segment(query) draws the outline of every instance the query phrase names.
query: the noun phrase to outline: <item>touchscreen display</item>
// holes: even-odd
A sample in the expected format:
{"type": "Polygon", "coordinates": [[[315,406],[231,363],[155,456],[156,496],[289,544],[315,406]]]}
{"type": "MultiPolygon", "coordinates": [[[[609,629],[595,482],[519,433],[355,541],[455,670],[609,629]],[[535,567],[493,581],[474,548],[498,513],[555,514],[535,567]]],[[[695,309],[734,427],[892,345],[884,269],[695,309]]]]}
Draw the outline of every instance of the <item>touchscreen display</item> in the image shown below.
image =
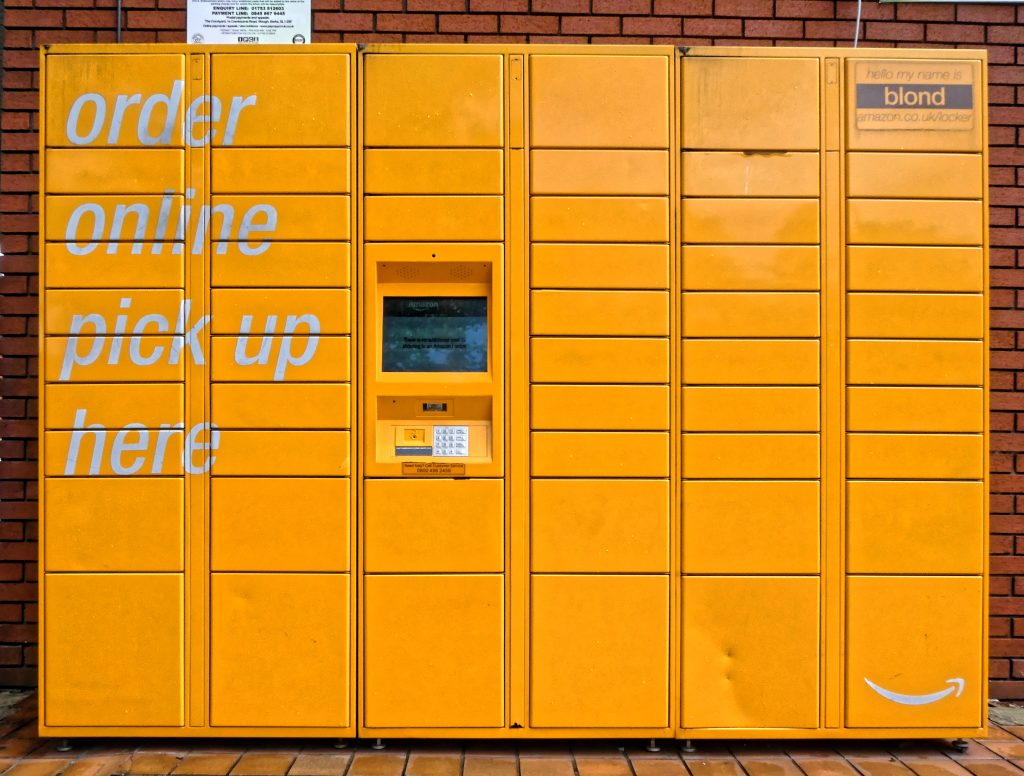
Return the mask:
{"type": "Polygon", "coordinates": [[[383,297],[382,372],[483,372],[487,370],[487,297],[383,297]]]}

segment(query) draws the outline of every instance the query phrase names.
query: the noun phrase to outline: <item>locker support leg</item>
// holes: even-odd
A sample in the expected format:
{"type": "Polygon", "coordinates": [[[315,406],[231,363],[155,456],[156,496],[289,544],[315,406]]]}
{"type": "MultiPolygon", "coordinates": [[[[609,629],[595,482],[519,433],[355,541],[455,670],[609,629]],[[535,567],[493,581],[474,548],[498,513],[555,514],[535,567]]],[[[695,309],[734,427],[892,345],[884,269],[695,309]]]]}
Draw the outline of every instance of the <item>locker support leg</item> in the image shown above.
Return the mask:
{"type": "Polygon", "coordinates": [[[646,748],[647,752],[659,752],[660,748],[657,743],[656,739],[652,738],[646,748]]]}

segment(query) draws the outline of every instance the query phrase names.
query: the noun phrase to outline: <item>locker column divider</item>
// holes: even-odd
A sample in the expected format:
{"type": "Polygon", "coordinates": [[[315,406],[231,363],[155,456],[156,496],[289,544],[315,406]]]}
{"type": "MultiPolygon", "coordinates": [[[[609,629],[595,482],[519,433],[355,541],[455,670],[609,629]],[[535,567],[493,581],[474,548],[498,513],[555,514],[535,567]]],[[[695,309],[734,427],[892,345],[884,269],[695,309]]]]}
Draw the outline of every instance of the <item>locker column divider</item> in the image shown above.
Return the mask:
{"type": "Polygon", "coordinates": [[[822,258],[822,421],[823,482],[821,491],[822,539],[822,692],[823,706],[820,716],[826,729],[841,727],[843,719],[844,616],[845,464],[845,375],[844,267],[843,167],[841,147],[842,121],[842,90],[840,60],[831,57],[823,59],[822,98],[822,258]]]}
{"type": "Polygon", "coordinates": [[[510,433],[506,435],[506,527],[508,538],[506,586],[509,596],[508,631],[506,641],[509,645],[508,670],[507,725],[526,727],[528,723],[529,543],[529,466],[528,349],[529,324],[525,202],[527,185],[527,167],[524,148],[525,124],[525,54],[508,54],[506,61],[507,76],[506,203],[507,225],[505,268],[507,309],[506,350],[506,409],[510,433]]]}
{"type": "MultiPolygon", "coordinates": [[[[210,498],[210,473],[190,474],[186,473],[185,582],[184,625],[186,676],[184,684],[187,701],[188,726],[207,726],[209,717],[209,563],[208,522],[210,498]]],[[[184,319],[182,336],[190,327],[190,321],[203,319],[209,308],[209,284],[207,272],[210,240],[209,230],[204,228],[204,239],[200,253],[194,253],[190,234],[184,234],[185,273],[185,298],[191,300],[191,307],[184,319]]],[[[185,365],[185,429],[209,421],[209,400],[210,384],[208,363],[196,364],[187,347],[182,347],[181,352],[185,365]]],[[[195,189],[191,204],[184,205],[186,213],[191,205],[193,212],[209,204],[210,144],[193,147],[188,136],[183,138],[186,150],[186,189],[195,189]]],[[[210,54],[190,54],[188,61],[188,104],[209,91],[210,54]]],[[[210,352],[209,329],[205,326],[199,334],[199,347],[204,355],[210,352]]]]}
{"type": "Polygon", "coordinates": [[[669,64],[669,264],[669,363],[669,436],[670,440],[669,491],[669,676],[669,710],[668,719],[670,730],[677,731],[681,726],[681,601],[682,597],[681,556],[682,526],[682,381],[681,278],[682,274],[681,225],[682,204],[681,173],[681,120],[682,102],[680,73],[683,62],[680,49],[675,48],[669,64]]]}

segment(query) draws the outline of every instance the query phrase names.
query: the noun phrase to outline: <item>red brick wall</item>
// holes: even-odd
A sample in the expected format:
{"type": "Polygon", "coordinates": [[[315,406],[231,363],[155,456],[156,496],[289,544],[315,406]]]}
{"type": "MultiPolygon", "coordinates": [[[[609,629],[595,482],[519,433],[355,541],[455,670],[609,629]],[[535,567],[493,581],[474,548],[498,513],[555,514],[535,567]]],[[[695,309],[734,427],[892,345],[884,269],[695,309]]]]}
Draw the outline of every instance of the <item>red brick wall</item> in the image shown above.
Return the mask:
{"type": "MultiPolygon", "coordinates": [[[[990,59],[992,304],[992,504],[991,695],[996,698],[1024,698],[1024,432],[1024,389],[1024,285],[1024,6],[958,3],[886,4],[864,0],[863,46],[987,47],[990,59]]],[[[3,253],[0,283],[0,557],[0,686],[34,684],[36,659],[36,496],[37,168],[38,46],[50,42],[114,42],[115,0],[4,0],[2,131],[0,158],[0,233],[3,253]]],[[[548,42],[785,45],[849,45],[853,39],[856,2],[829,0],[314,0],[314,41],[548,42]]],[[[124,42],[185,41],[185,0],[124,0],[124,42]]]]}

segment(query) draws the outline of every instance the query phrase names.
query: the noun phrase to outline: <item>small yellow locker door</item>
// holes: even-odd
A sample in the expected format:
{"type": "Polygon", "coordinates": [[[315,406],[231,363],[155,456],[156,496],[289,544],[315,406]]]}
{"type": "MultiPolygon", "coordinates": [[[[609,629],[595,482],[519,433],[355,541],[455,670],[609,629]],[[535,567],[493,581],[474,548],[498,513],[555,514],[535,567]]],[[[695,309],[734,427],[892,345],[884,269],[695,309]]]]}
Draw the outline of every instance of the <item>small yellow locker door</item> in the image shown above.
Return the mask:
{"type": "Polygon", "coordinates": [[[349,715],[349,576],[345,574],[289,573],[214,573],[211,584],[211,724],[215,726],[346,727],[352,724],[349,715]]]}
{"type": "Polygon", "coordinates": [[[791,577],[687,577],[683,578],[682,625],[682,728],[815,728],[818,724],[819,584],[817,576],[791,577]]]}
{"type": "Polygon", "coordinates": [[[45,615],[43,636],[45,679],[42,705],[43,723],[49,727],[78,726],[180,726],[184,724],[183,645],[183,591],[181,574],[159,573],[115,574],[52,574],[45,575],[45,615]]]}
{"type": "Polygon", "coordinates": [[[850,576],[847,585],[847,629],[846,706],[848,727],[977,727],[983,723],[982,606],[983,585],[981,577],[923,576],[850,576]]]}

